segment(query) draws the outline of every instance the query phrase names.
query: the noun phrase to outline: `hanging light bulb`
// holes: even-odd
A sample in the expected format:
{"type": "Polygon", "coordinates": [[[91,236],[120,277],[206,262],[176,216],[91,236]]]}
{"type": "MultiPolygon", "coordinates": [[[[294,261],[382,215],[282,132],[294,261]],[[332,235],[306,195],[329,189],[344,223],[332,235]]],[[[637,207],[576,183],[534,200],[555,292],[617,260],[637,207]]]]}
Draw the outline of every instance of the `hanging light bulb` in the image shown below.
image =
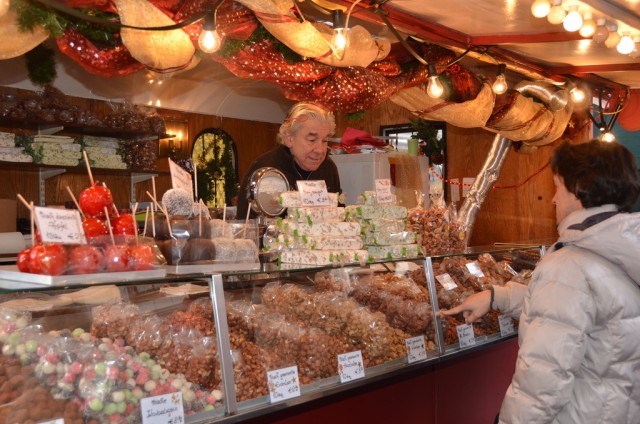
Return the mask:
{"type": "Polygon", "coordinates": [[[427,94],[432,98],[440,98],[444,92],[444,88],[442,84],[439,79],[435,66],[436,65],[432,63],[428,63],[428,77],[427,94]]]}
{"type": "Polygon", "coordinates": [[[492,89],[495,94],[503,94],[507,91],[508,85],[506,79],[506,64],[499,64],[496,79],[492,86],[492,89]]]}
{"type": "Polygon", "coordinates": [[[565,30],[569,32],[573,32],[577,31],[581,28],[583,23],[583,19],[578,10],[578,5],[571,5],[568,13],[563,20],[563,26],[565,30]]]}
{"type": "Polygon", "coordinates": [[[592,18],[592,13],[585,13],[583,22],[581,27],[578,33],[584,38],[588,38],[594,35],[596,30],[596,24],[592,18]]]}
{"type": "Polygon", "coordinates": [[[535,0],[531,6],[531,11],[533,16],[537,18],[542,18],[546,17],[549,13],[551,6],[548,0],[535,0]]]}
{"type": "Polygon", "coordinates": [[[635,44],[633,40],[630,36],[628,32],[625,32],[621,38],[619,42],[616,47],[617,51],[621,54],[627,55],[628,54],[632,53],[635,47],[635,44]]]}
{"type": "Polygon", "coordinates": [[[581,103],[585,100],[586,96],[586,92],[576,85],[570,91],[570,95],[573,102],[577,104],[581,103]]]}
{"type": "Polygon", "coordinates": [[[617,32],[618,28],[619,27],[615,24],[611,24],[610,28],[609,35],[605,41],[605,45],[609,48],[613,48],[617,46],[620,41],[621,37],[619,33],[617,32]]]}
{"type": "Polygon", "coordinates": [[[342,17],[343,10],[337,9],[333,11],[333,34],[330,42],[332,50],[336,56],[340,59],[344,58],[344,53],[347,46],[347,30],[344,25],[342,17]]]}
{"type": "Polygon", "coordinates": [[[10,0],[0,0],[0,17],[4,16],[8,11],[9,9],[10,4],[10,0]]]}
{"type": "Polygon", "coordinates": [[[606,39],[607,39],[609,35],[609,31],[607,27],[605,18],[598,18],[596,21],[596,28],[595,32],[592,37],[592,40],[598,43],[604,43],[606,39]]]}
{"type": "Polygon", "coordinates": [[[566,12],[562,6],[562,0],[553,0],[552,4],[553,4],[547,16],[547,20],[552,24],[556,25],[562,23],[566,15],[566,12]]]}
{"type": "Polygon", "coordinates": [[[206,14],[198,40],[199,48],[205,53],[214,53],[220,48],[221,44],[221,38],[216,29],[215,12],[210,12],[206,14]]]}
{"type": "Polygon", "coordinates": [[[640,36],[634,36],[633,39],[635,47],[633,51],[629,54],[630,57],[634,59],[640,58],[640,36]]]}
{"type": "Polygon", "coordinates": [[[616,141],[616,139],[615,135],[611,132],[606,130],[607,129],[602,129],[603,131],[599,137],[599,141],[600,140],[604,142],[612,142],[616,141]]]}

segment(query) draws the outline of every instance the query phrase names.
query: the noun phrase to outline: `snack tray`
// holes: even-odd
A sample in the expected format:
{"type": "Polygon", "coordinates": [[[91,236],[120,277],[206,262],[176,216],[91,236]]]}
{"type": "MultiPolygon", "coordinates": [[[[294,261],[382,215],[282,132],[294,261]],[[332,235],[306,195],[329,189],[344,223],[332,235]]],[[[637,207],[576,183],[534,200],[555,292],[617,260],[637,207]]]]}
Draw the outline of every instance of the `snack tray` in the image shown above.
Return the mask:
{"type": "Polygon", "coordinates": [[[205,273],[206,274],[222,272],[252,271],[261,269],[261,265],[260,262],[219,262],[215,263],[195,264],[173,265],[168,265],[165,267],[168,274],[181,275],[205,273]]]}
{"type": "Polygon", "coordinates": [[[15,264],[6,266],[0,266],[0,288],[5,289],[17,289],[34,288],[46,286],[57,287],[62,286],[98,284],[108,282],[116,282],[146,280],[165,277],[167,273],[165,267],[160,267],[155,269],[142,271],[111,272],[105,273],[85,274],[52,276],[20,272],[15,264]]]}

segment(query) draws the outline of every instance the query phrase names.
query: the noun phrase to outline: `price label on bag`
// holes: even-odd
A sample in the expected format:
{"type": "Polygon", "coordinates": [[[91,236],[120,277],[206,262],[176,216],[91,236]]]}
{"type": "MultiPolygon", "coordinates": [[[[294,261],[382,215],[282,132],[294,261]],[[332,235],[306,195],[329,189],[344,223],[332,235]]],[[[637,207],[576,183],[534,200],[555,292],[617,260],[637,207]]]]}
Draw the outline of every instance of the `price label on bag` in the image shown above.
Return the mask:
{"type": "Polygon", "coordinates": [[[391,183],[390,179],[376,179],[375,182],[376,198],[376,202],[380,204],[389,203],[393,202],[393,197],[391,191],[391,183]]]}
{"type": "Polygon", "coordinates": [[[86,244],[87,242],[85,237],[79,212],[76,210],[71,210],[55,208],[35,207],[35,216],[38,228],[40,232],[42,242],[47,243],[72,244],[86,244]]]}
{"type": "Polygon", "coordinates": [[[478,278],[481,278],[485,276],[477,261],[472,261],[474,262],[467,263],[466,266],[469,272],[474,276],[478,278]]]}
{"type": "Polygon", "coordinates": [[[296,182],[300,196],[301,201],[303,206],[331,206],[331,203],[329,199],[326,183],[324,180],[311,180],[309,181],[298,181],[296,182]]]}
{"type": "Polygon", "coordinates": [[[502,336],[507,336],[513,334],[514,334],[515,330],[513,321],[511,317],[503,315],[499,315],[498,318],[500,330],[502,336]]]}
{"type": "MultiPolygon", "coordinates": [[[[190,194],[192,199],[194,198],[194,192],[192,182],[192,178],[191,174],[183,169],[177,164],[170,159],[168,159],[169,164],[172,186],[172,188],[177,189],[183,189],[190,194]]],[[[159,203],[161,199],[157,199],[159,203]]]]}
{"type": "Polygon", "coordinates": [[[409,364],[423,360],[427,359],[426,345],[424,336],[419,336],[405,339],[405,341],[407,352],[407,361],[409,364]]]}
{"type": "Polygon", "coordinates": [[[364,368],[362,354],[360,350],[338,355],[338,373],[340,377],[340,382],[343,383],[359,379],[364,377],[364,368]]]}
{"type": "Polygon", "coordinates": [[[436,276],[436,280],[440,283],[445,290],[451,290],[456,288],[458,284],[456,284],[448,273],[444,273],[436,276]]]}
{"type": "Polygon", "coordinates": [[[476,345],[476,342],[472,324],[464,324],[456,326],[456,327],[460,348],[464,348],[476,345]]]}
{"type": "Polygon", "coordinates": [[[141,415],[143,424],[183,424],[185,421],[182,395],[182,391],[140,399],[141,415]]]}
{"type": "Polygon", "coordinates": [[[273,403],[300,396],[301,393],[297,366],[293,366],[284,368],[267,372],[267,381],[270,398],[270,401],[273,403]]]}

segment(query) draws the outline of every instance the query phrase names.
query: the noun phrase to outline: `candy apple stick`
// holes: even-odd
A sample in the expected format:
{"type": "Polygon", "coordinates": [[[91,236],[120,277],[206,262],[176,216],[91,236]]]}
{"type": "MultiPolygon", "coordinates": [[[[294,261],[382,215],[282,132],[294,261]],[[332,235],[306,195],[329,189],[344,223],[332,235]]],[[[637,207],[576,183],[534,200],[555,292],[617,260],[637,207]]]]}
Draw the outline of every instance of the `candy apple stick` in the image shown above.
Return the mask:
{"type": "Polygon", "coordinates": [[[146,233],[148,220],[149,212],[149,208],[147,205],[145,215],[145,220],[143,230],[143,235],[146,236],[148,235],[146,233]]]}
{"type": "MultiPolygon", "coordinates": [[[[156,198],[147,191],[146,192],[146,193],[152,200],[157,207],[165,214],[167,222],[170,237],[173,238],[172,232],[171,228],[169,215],[166,209],[167,208],[162,206],[157,202],[156,198]]],[[[155,230],[154,232],[154,239],[155,237],[155,230]]]]}
{"type": "Polygon", "coordinates": [[[227,207],[226,202],[223,207],[223,215],[222,219],[223,223],[225,222],[226,218],[226,209],[227,207]]]}
{"type": "Polygon", "coordinates": [[[112,227],[110,223],[108,211],[107,207],[105,205],[104,210],[106,218],[107,219],[105,219],[111,239],[113,245],[115,246],[115,239],[113,233],[112,227]]]}
{"type": "Polygon", "coordinates": [[[82,220],[86,219],[86,218],[76,198],[68,185],[66,188],[72,200],[76,206],[79,212],[82,219],[82,220]]]}
{"type": "Polygon", "coordinates": [[[34,212],[34,206],[33,202],[28,202],[21,194],[17,194],[17,198],[29,209],[30,213],[30,218],[31,238],[31,242],[32,246],[35,245],[35,233],[34,212]]]}
{"type": "Polygon", "coordinates": [[[134,225],[134,232],[136,244],[136,245],[140,244],[138,242],[138,227],[136,217],[136,211],[138,206],[138,202],[136,202],[133,207],[132,210],[132,214],[134,225]]]}
{"type": "Polygon", "coordinates": [[[162,211],[165,215],[169,232],[169,234],[170,238],[174,238],[173,237],[171,226],[170,219],[169,215],[167,211],[165,202],[164,201],[162,202],[163,206],[161,209],[162,211]]]}
{"type": "MultiPolygon", "coordinates": [[[[119,212],[116,206],[115,207],[115,203],[113,203],[112,206],[112,208],[116,217],[120,217],[119,212]]],[[[102,184],[104,188],[108,188],[106,183],[104,182],[102,182],[102,184]]]]}
{"type": "Polygon", "coordinates": [[[199,220],[199,237],[202,237],[202,210],[201,208],[204,207],[204,204],[201,198],[199,201],[199,203],[200,207],[199,206],[200,212],[198,216],[199,220]]]}
{"type": "Polygon", "coordinates": [[[157,197],[156,194],[155,177],[156,176],[152,176],[151,178],[152,184],[152,188],[153,198],[155,199],[157,197]]]}
{"type": "Polygon", "coordinates": [[[246,232],[248,224],[248,222],[251,210],[251,208],[250,206],[247,210],[247,212],[244,226],[243,230],[243,234],[242,238],[246,238],[246,232]]]}
{"type": "Polygon", "coordinates": [[[86,150],[83,150],[83,154],[85,163],[90,180],[91,186],[94,186],[95,184],[92,174],[92,173],[88,157],[86,150]]]}

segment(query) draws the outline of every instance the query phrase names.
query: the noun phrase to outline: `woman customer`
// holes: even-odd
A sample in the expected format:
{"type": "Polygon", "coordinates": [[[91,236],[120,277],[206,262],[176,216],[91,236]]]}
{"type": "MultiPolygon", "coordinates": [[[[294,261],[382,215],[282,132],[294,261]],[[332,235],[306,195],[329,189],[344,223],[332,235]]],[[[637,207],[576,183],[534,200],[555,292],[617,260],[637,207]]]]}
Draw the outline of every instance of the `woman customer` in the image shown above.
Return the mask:
{"type": "Polygon", "coordinates": [[[493,308],[519,320],[519,349],[514,376],[505,396],[499,415],[499,423],[581,423],[640,423],[640,213],[630,213],[640,193],[636,161],[631,152],[620,144],[594,140],[582,144],[562,144],[555,150],[551,163],[556,191],[552,201],[555,206],[559,240],[539,262],[528,287],[511,282],[504,287],[497,287],[472,295],[457,307],[441,313],[447,315],[462,313],[467,323],[472,323],[493,308]]]}

